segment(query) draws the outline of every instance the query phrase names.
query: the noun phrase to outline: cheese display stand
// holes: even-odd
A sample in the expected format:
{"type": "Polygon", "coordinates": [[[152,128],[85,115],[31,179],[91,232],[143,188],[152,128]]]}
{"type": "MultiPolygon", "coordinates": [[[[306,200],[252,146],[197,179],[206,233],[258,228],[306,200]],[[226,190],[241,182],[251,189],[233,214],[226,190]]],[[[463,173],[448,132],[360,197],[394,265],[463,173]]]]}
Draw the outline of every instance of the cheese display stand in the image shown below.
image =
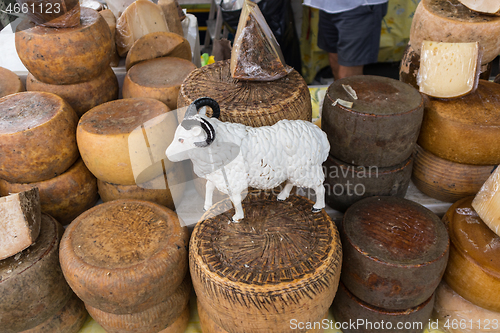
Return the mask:
{"type": "Polygon", "coordinates": [[[98,0],[19,0],[20,8],[47,3],[63,8],[62,14],[21,17],[0,32],[0,284],[0,333],[299,333],[400,332],[423,333],[457,333],[500,332],[500,225],[499,221],[500,145],[500,85],[478,76],[500,52],[500,14],[495,3],[464,0],[421,0],[415,12],[399,81],[383,77],[359,76],[338,80],[329,86],[308,86],[302,75],[284,62],[281,50],[256,3],[245,0],[230,59],[201,67],[197,19],[178,10],[177,0],[98,0]]]}

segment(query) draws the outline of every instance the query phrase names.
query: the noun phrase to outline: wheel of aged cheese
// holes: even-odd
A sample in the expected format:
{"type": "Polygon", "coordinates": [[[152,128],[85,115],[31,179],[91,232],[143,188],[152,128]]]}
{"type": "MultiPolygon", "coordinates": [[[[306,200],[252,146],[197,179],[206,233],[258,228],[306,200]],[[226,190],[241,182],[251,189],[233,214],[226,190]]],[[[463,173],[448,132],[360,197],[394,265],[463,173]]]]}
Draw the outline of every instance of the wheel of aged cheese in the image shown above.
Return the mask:
{"type": "Polygon", "coordinates": [[[158,333],[185,333],[188,326],[191,313],[190,307],[189,303],[177,319],[174,322],[174,323],[158,333]]]}
{"type": "Polygon", "coordinates": [[[59,311],[71,296],[71,290],[65,280],[59,264],[59,245],[64,229],[57,221],[48,215],[42,213],[40,234],[35,243],[17,255],[0,261],[0,326],[5,333],[15,333],[32,328],[42,323],[59,311]]]}
{"type": "Polygon", "coordinates": [[[405,83],[409,84],[413,87],[418,90],[419,88],[417,81],[418,72],[420,67],[420,55],[416,53],[411,44],[408,44],[404,52],[401,62],[399,72],[399,80],[405,83]]]}
{"type": "Polygon", "coordinates": [[[446,228],[438,217],[428,209],[419,204],[403,198],[388,196],[364,198],[352,205],[343,216],[341,232],[344,256],[341,279],[348,290],[361,300],[373,306],[391,310],[404,310],[418,306],[431,297],[440,282],[446,267],[449,253],[449,240],[446,228]]]}
{"type": "Polygon", "coordinates": [[[28,91],[40,91],[54,93],[62,98],[72,107],[79,117],[92,108],[96,106],[118,98],[118,81],[116,76],[110,66],[96,77],[88,81],[81,83],[62,85],[45,83],[38,80],[29,72],[26,81],[26,86],[28,91]]]}
{"type": "Polygon", "coordinates": [[[342,328],[342,332],[347,333],[359,333],[390,332],[421,333],[428,323],[431,317],[435,298],[434,293],[421,304],[408,309],[396,310],[389,310],[376,307],[361,300],[354,295],[347,289],[343,283],[340,283],[338,291],[333,302],[332,309],[336,322],[342,328]],[[353,321],[356,325],[352,326],[353,321]]]}
{"type": "MultiPolygon", "coordinates": [[[[115,37],[116,29],[116,18],[112,11],[110,9],[106,9],[104,10],[100,10],[99,13],[105,20],[107,23],[110,29],[112,40],[112,46],[110,66],[115,67],[119,66],[120,57],[119,56],[117,52],[115,37]]],[[[102,4],[98,2],[99,5],[103,5],[102,4]]]]}
{"type": "Polygon", "coordinates": [[[180,285],[168,299],[143,311],[123,314],[113,314],[105,312],[86,304],[87,309],[92,318],[104,328],[107,333],[157,333],[167,328],[175,323],[178,318],[182,315],[188,304],[191,290],[191,285],[188,281],[184,281],[180,285]]]}
{"type": "Polygon", "coordinates": [[[190,272],[197,298],[209,317],[220,327],[229,332],[290,332],[290,320],[295,319],[299,322],[320,321],[333,300],[338,284],[342,259],[340,242],[337,230],[332,220],[325,212],[311,213],[313,202],[303,197],[292,195],[285,201],[278,202],[275,195],[265,192],[254,191],[249,193],[243,202],[246,217],[238,223],[230,223],[235,212],[229,199],[219,202],[206,212],[194,229],[190,243],[190,272]]]}
{"type": "Polygon", "coordinates": [[[415,159],[413,168],[412,177],[413,182],[420,191],[429,196],[436,199],[447,202],[454,202],[468,196],[475,195],[481,188],[483,184],[495,169],[496,165],[471,165],[452,162],[438,157],[430,153],[421,147],[417,145],[414,152],[415,159]]]}
{"type": "Polygon", "coordinates": [[[500,312],[500,263],[498,259],[500,255],[500,247],[495,244],[500,243],[500,236],[496,235],[481,219],[474,210],[471,205],[473,197],[468,197],[458,201],[451,206],[443,218],[443,220],[448,226],[451,241],[449,261],[443,278],[454,291],[470,302],[485,309],[496,312],[500,312]]]}
{"type": "Polygon", "coordinates": [[[62,309],[44,322],[33,328],[22,332],[23,333],[47,333],[51,332],[58,333],[78,333],[83,326],[87,319],[88,313],[82,301],[72,292],[72,296],[62,308],[62,309]]]}
{"type": "Polygon", "coordinates": [[[166,157],[165,150],[172,141],[177,125],[175,114],[167,114],[170,109],[160,101],[148,98],[134,98],[132,99],[122,99],[105,103],[93,108],[83,115],[78,123],[76,136],[79,150],[83,160],[91,172],[100,180],[115,184],[130,185],[146,182],[162,174],[164,169],[168,170],[172,164],[166,157]]]}
{"type": "Polygon", "coordinates": [[[171,57],[176,57],[191,61],[192,57],[191,48],[189,42],[183,37],[173,32],[155,32],[145,35],[137,40],[132,46],[127,54],[125,66],[127,70],[136,64],[142,61],[168,56],[171,57]]]}
{"type": "Polygon", "coordinates": [[[60,256],[61,267],[68,282],[75,293],[89,306],[112,314],[123,314],[140,312],[166,301],[174,292],[183,280],[187,270],[187,246],[189,237],[186,227],[182,227],[176,214],[168,208],[146,201],[123,199],[104,203],[88,210],[79,216],[67,227],[61,243],[60,256]]]}
{"type": "Polygon", "coordinates": [[[496,234],[500,236],[500,185],[500,169],[497,168],[488,178],[477,193],[472,203],[473,207],[485,224],[496,234]]]}
{"type": "Polygon", "coordinates": [[[500,164],[500,118],[498,110],[500,106],[500,100],[493,97],[500,94],[500,85],[480,79],[476,92],[455,100],[446,100],[430,99],[425,105],[425,111],[418,142],[420,146],[429,152],[443,159],[457,163],[479,165],[496,165],[500,164]]]}
{"type": "Polygon", "coordinates": [[[38,26],[26,19],[19,23],[15,36],[16,49],[20,59],[28,70],[34,77],[43,82],[51,84],[72,84],[84,82],[94,79],[109,67],[112,51],[112,42],[110,30],[104,18],[93,9],[81,7],[81,25],[71,28],[54,29],[49,27],[38,26]]]}
{"type": "Polygon", "coordinates": [[[211,97],[217,101],[221,108],[220,121],[234,122],[256,127],[274,124],[280,120],[285,119],[293,120],[298,119],[311,121],[312,115],[312,109],[309,90],[302,76],[294,70],[284,78],[269,82],[248,81],[236,80],[231,77],[229,60],[225,60],[193,70],[182,84],[178,98],[178,108],[187,106],[199,97],[211,97]]]}
{"type": "Polygon", "coordinates": [[[122,93],[124,98],[143,97],[156,99],[166,104],[170,109],[175,110],[177,107],[177,99],[181,85],[186,78],[196,67],[191,61],[175,57],[161,57],[154,59],[148,60],[138,63],[129,69],[123,83],[122,93]]]}
{"type": "Polygon", "coordinates": [[[38,182],[58,176],[67,170],[78,159],[78,149],[75,135],[78,118],[73,109],[60,97],[51,93],[39,92],[22,92],[0,98],[0,143],[0,177],[10,182],[38,182]]]}
{"type": "Polygon", "coordinates": [[[19,77],[13,72],[5,68],[0,67],[0,98],[10,94],[21,92],[25,91],[25,87],[19,77]]]}
{"type": "Polygon", "coordinates": [[[448,324],[447,331],[451,333],[477,333],[481,332],[500,333],[500,328],[494,324],[500,322],[500,313],[487,310],[477,306],[464,299],[446,284],[443,280],[436,290],[436,298],[434,307],[433,316],[441,325],[448,324]]]}
{"type": "Polygon", "coordinates": [[[59,222],[64,225],[68,224],[79,215],[88,209],[94,206],[98,199],[98,191],[96,178],[92,175],[83,162],[82,159],[78,159],[66,172],[54,178],[44,181],[32,183],[13,183],[0,179],[0,195],[6,195],[10,193],[16,193],[33,188],[38,188],[40,192],[40,198],[41,210],[55,218],[59,222]]]}
{"type": "Polygon", "coordinates": [[[330,144],[330,155],[344,162],[359,166],[393,167],[406,161],[411,155],[418,136],[424,111],[423,99],[419,92],[410,86],[394,79],[379,76],[359,75],[336,80],[328,89],[324,99],[321,126],[322,130],[326,133],[330,144]],[[342,101],[352,103],[351,107],[342,101]]]}
{"type": "Polygon", "coordinates": [[[66,28],[78,26],[80,25],[80,13],[81,15],[80,2],[77,0],[51,0],[47,1],[33,0],[21,0],[18,2],[21,6],[22,12],[26,14],[31,21],[38,25],[54,28],[66,28]]]}
{"type": "Polygon", "coordinates": [[[97,183],[99,194],[102,200],[106,202],[118,199],[133,199],[151,201],[169,208],[175,211],[175,203],[181,201],[185,188],[185,172],[183,163],[174,163],[173,167],[166,171],[167,172],[146,183],[138,185],[121,185],[113,184],[98,180],[97,183]],[[176,186],[169,186],[169,180],[175,185],[176,186]]]}
{"type": "Polygon", "coordinates": [[[482,64],[488,63],[495,59],[500,53],[500,44],[498,42],[500,27],[500,16],[486,15],[472,11],[460,3],[460,0],[422,0],[417,7],[413,17],[410,32],[410,37],[409,41],[417,54],[421,55],[421,47],[424,40],[438,42],[479,42],[482,49],[482,64]]]}

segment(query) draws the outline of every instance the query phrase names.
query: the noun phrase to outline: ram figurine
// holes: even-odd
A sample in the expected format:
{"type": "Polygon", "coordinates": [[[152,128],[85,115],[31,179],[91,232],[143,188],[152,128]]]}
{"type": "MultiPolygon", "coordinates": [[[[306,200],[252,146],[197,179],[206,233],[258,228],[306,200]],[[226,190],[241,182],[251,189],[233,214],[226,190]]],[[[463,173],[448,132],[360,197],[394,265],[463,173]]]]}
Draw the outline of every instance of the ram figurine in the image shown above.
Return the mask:
{"type": "Polygon", "coordinates": [[[299,120],[282,120],[271,126],[252,127],[237,123],[223,122],[219,120],[220,110],[218,103],[210,98],[204,97],[196,100],[188,107],[185,116],[176,130],[173,141],[166,150],[166,157],[174,162],[191,158],[196,176],[207,179],[204,209],[208,210],[212,205],[213,192],[215,188],[228,195],[235,209],[235,213],[232,219],[235,223],[244,218],[244,212],[242,206],[242,194],[249,186],[258,189],[272,189],[286,181],[284,188],[276,198],[281,201],[287,199],[293,186],[313,188],[316,195],[316,201],[312,209],[313,212],[318,212],[325,207],[325,190],[323,184],[325,177],[322,166],[328,155],[330,146],[325,133],[318,127],[310,122],[299,120]],[[211,118],[197,112],[204,106],[209,106],[213,109],[211,118]]]}

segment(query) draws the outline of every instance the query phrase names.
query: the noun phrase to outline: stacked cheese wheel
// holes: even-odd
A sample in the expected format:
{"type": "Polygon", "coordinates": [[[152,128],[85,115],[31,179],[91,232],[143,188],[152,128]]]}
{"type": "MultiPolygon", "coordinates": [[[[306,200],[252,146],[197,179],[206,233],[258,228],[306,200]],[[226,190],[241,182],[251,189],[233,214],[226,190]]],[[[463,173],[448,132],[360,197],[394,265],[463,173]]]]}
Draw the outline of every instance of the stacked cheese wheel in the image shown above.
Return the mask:
{"type": "Polygon", "coordinates": [[[330,154],[324,165],[326,176],[326,201],[330,207],[344,211],[352,204],[366,197],[378,195],[405,196],[410,180],[413,161],[412,151],[417,139],[423,116],[423,99],[415,89],[394,79],[366,75],[346,78],[336,81],[329,87],[324,101],[321,128],[326,132],[330,145],[330,154]]]}
{"type": "Polygon", "coordinates": [[[164,104],[158,100],[147,98],[129,98],[108,102],[95,107],[82,116],[77,127],[77,142],[83,160],[90,171],[98,180],[99,192],[104,202],[120,198],[148,200],[167,206],[174,210],[174,201],[182,197],[184,190],[184,169],[182,164],[174,164],[166,158],[165,151],[172,140],[177,124],[175,114],[164,104]]]}
{"type": "Polygon", "coordinates": [[[59,262],[59,245],[64,229],[55,219],[46,214],[40,212],[39,191],[35,188],[20,193],[0,198],[0,324],[3,332],[8,333],[25,332],[52,332],[75,333],[81,328],[88,314],[82,304],[74,295],[65,280],[59,262]]]}
{"type": "Polygon", "coordinates": [[[18,25],[16,35],[16,47],[19,57],[30,73],[27,79],[26,88],[30,91],[39,91],[55,93],[67,101],[76,112],[80,116],[94,106],[118,98],[118,81],[110,66],[110,61],[113,45],[110,29],[104,18],[95,10],[83,7],[78,25],[71,27],[55,28],[37,25],[27,19],[18,25]]]}
{"type": "Polygon", "coordinates": [[[16,93],[20,92],[25,91],[25,87],[19,77],[14,73],[6,68],[0,67],[0,98],[10,94],[16,93]]]}
{"type": "Polygon", "coordinates": [[[0,156],[0,196],[25,190],[34,187],[39,187],[42,210],[55,218],[62,224],[67,224],[78,215],[96,203],[97,199],[97,188],[96,179],[89,172],[80,159],[76,139],[76,129],[78,118],[74,110],[60,97],[52,93],[40,92],[23,92],[9,95],[0,99],[0,148],[2,152],[0,156]]]}
{"type": "Polygon", "coordinates": [[[190,293],[190,283],[186,276],[188,265],[187,257],[189,236],[187,228],[182,226],[176,214],[168,208],[151,202],[127,199],[122,199],[104,203],[88,210],[72,222],[65,231],[60,248],[60,261],[64,275],[72,289],[84,303],[91,316],[108,332],[157,333],[173,325],[185,315],[190,293]]]}
{"type": "MultiPolygon", "coordinates": [[[[443,275],[447,264],[449,252],[449,241],[446,227],[436,215],[426,208],[416,203],[402,198],[387,196],[366,198],[355,203],[348,209],[343,218],[341,232],[343,251],[343,264],[341,278],[342,283],[333,303],[333,313],[337,322],[348,323],[359,318],[372,322],[385,322],[402,331],[399,323],[404,323],[405,332],[420,332],[421,328],[405,324],[419,322],[425,326],[431,315],[434,302],[434,293],[443,275]]],[[[351,332],[362,332],[385,331],[364,326],[351,332]]],[[[391,327],[385,326],[388,332],[391,327]]]]}
{"type": "Polygon", "coordinates": [[[337,230],[332,220],[325,212],[311,213],[313,202],[303,197],[293,195],[283,202],[279,202],[273,193],[250,191],[243,202],[246,217],[238,223],[230,223],[234,212],[230,199],[221,201],[208,210],[196,226],[191,237],[189,255],[191,276],[201,312],[206,317],[204,331],[213,332],[290,332],[290,323],[293,318],[299,322],[317,322],[323,319],[332,301],[338,286],[342,259],[340,241],[337,230]],[[213,331],[216,326],[223,330],[213,331]]]}

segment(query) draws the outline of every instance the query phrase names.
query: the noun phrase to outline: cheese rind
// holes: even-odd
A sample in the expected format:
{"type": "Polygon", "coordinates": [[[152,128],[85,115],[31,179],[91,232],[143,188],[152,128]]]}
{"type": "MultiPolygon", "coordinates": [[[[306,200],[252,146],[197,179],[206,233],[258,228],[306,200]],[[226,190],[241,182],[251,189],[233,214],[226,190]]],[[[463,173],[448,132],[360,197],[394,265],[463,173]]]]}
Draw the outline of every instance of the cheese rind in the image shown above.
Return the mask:
{"type": "Polygon", "coordinates": [[[110,64],[111,67],[117,67],[119,64],[120,58],[117,52],[115,33],[116,35],[116,18],[113,13],[110,9],[107,9],[99,11],[99,14],[104,18],[110,29],[112,40],[112,54],[110,64]]]}
{"type": "Polygon", "coordinates": [[[1,98],[7,95],[25,91],[25,87],[19,77],[13,72],[5,68],[0,67],[0,98],[1,98]]]}
{"type": "Polygon", "coordinates": [[[176,34],[180,36],[184,36],[181,20],[179,14],[178,5],[176,0],[158,0],[158,4],[162,10],[166,20],[167,26],[169,31],[176,34]]]}
{"type": "Polygon", "coordinates": [[[485,182],[475,197],[472,203],[472,206],[487,226],[495,233],[500,236],[500,168],[497,168],[485,182]]]}
{"type": "Polygon", "coordinates": [[[37,187],[23,192],[9,195],[4,197],[0,197],[0,260],[13,256],[30,246],[35,241],[38,236],[40,231],[41,215],[39,191],[37,187]]]}
{"type": "Polygon", "coordinates": [[[97,12],[89,8],[81,8],[81,25],[71,28],[63,28],[57,29],[35,25],[28,20],[23,20],[17,27],[15,38],[16,49],[20,59],[28,70],[40,81],[51,84],[73,84],[88,81],[100,75],[109,65],[111,57],[112,43],[110,30],[104,18],[97,12]]]}
{"type": "Polygon", "coordinates": [[[122,15],[118,18],[116,26],[116,41],[118,54],[123,57],[125,56],[136,40],[149,33],[161,31],[169,32],[165,17],[161,8],[153,2],[146,0],[136,0],[126,8],[122,15]]]}
{"type": "Polygon", "coordinates": [[[86,82],[66,85],[50,84],[38,80],[29,72],[26,81],[26,86],[28,91],[38,91],[54,93],[64,99],[73,109],[79,117],[92,108],[96,106],[118,98],[118,93],[119,89],[117,77],[110,66],[96,77],[86,82]]]}
{"type": "Polygon", "coordinates": [[[417,82],[419,86],[419,91],[433,97],[442,98],[453,98],[465,95],[473,91],[477,88],[480,72],[480,66],[479,45],[477,42],[471,43],[443,43],[428,41],[423,41],[420,56],[420,67],[417,82]]]}
{"type": "Polygon", "coordinates": [[[473,42],[478,42],[483,51],[482,64],[486,64],[494,60],[500,53],[500,43],[498,43],[498,32],[500,29],[500,17],[482,14],[472,11],[460,3],[459,0],[422,0],[418,5],[414,14],[410,31],[410,43],[414,48],[417,54],[421,55],[421,47],[424,40],[439,42],[450,42],[454,43],[473,42]]]}
{"type": "Polygon", "coordinates": [[[78,118],[74,110],[61,98],[55,94],[43,92],[22,92],[0,98],[0,124],[0,177],[10,182],[37,182],[50,179],[65,172],[78,158],[78,151],[75,134],[78,118]]]}

